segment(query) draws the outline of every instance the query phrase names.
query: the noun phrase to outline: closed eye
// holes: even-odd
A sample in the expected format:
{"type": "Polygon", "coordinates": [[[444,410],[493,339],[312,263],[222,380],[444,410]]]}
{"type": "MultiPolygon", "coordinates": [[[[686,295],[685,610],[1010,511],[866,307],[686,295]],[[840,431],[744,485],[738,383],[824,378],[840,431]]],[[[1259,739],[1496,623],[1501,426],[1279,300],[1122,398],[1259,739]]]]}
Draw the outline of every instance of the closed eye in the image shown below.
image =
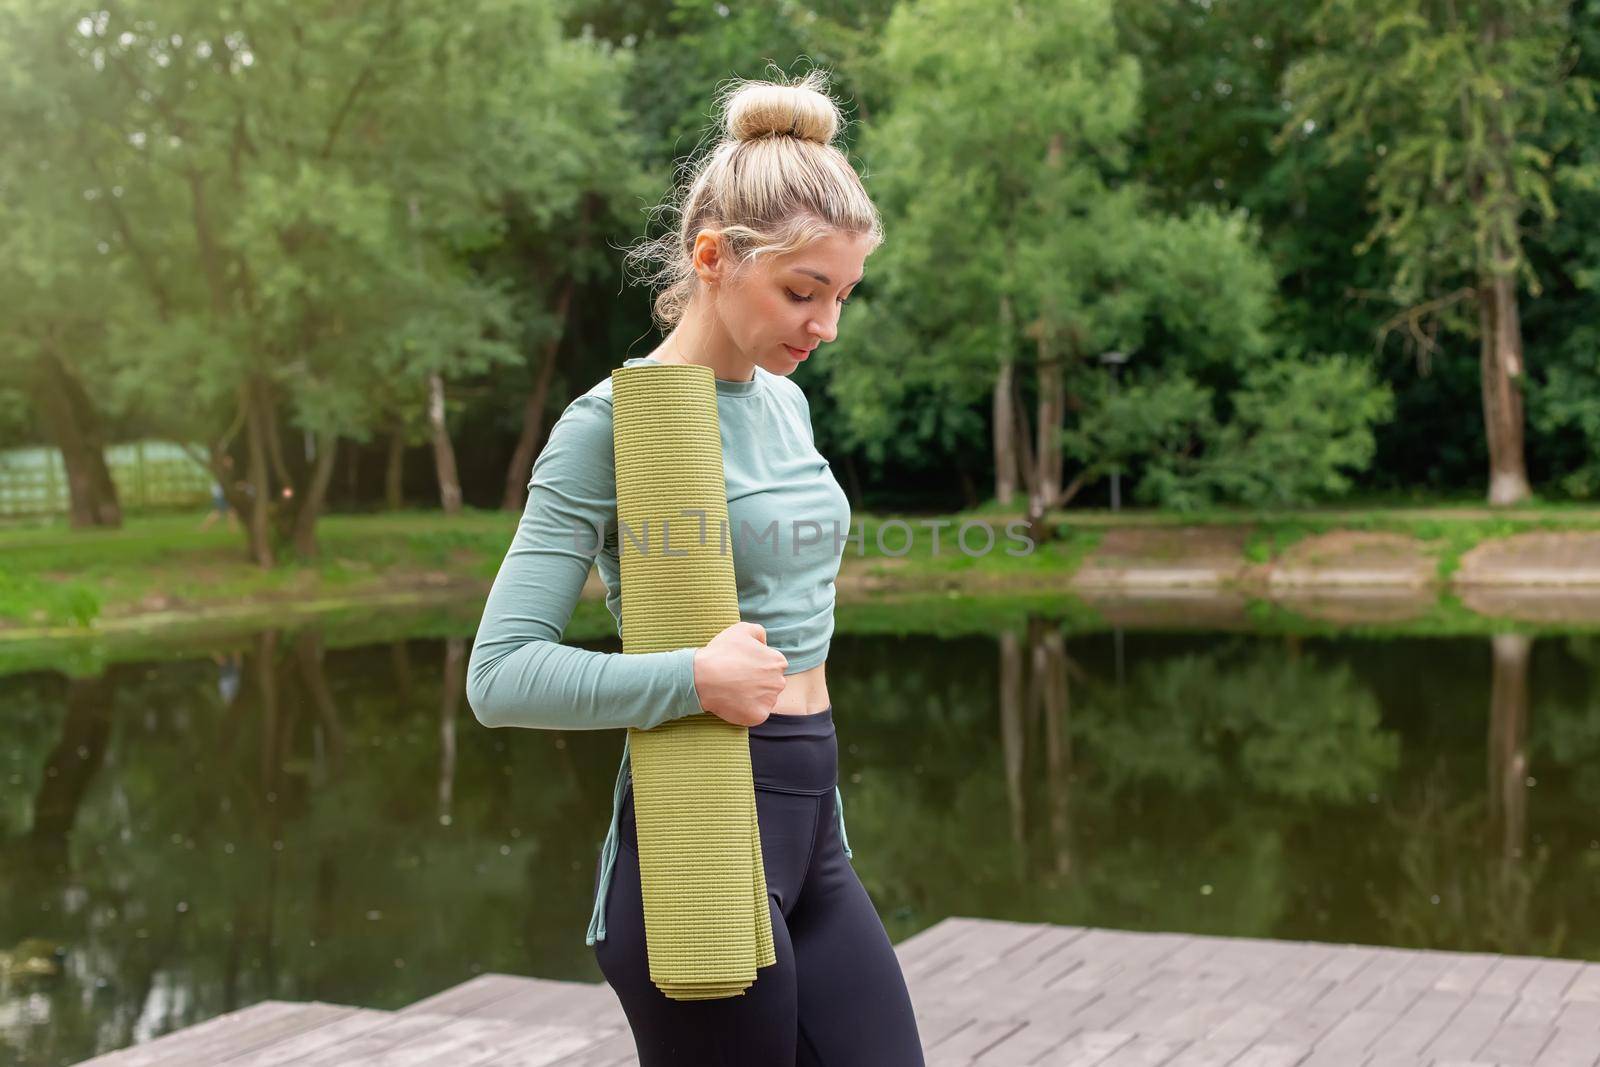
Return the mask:
{"type": "MultiPolygon", "coordinates": [[[[793,302],[809,302],[813,299],[811,295],[802,296],[786,288],[785,291],[793,302]]],[[[837,301],[842,305],[848,304],[851,301],[847,298],[841,298],[837,301]]]]}

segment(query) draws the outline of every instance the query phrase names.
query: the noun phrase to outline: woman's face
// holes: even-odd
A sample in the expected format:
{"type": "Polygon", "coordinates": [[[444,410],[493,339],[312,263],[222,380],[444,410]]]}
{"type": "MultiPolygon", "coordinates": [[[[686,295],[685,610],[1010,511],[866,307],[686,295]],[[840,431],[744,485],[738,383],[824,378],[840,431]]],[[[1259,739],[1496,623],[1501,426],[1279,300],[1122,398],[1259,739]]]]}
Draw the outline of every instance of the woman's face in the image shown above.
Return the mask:
{"type": "Polygon", "coordinates": [[[820,343],[834,341],[842,307],[861,278],[871,239],[864,235],[831,234],[788,256],[763,256],[721,287],[716,304],[718,315],[731,340],[748,359],[774,375],[790,375],[820,343]]]}

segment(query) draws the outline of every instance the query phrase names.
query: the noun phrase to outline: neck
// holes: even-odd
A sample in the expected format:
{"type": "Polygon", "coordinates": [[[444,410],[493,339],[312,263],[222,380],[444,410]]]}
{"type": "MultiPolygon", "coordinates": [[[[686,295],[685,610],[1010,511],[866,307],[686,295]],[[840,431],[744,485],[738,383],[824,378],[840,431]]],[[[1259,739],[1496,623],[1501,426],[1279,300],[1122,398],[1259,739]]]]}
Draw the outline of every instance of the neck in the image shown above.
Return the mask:
{"type": "Polygon", "coordinates": [[[752,378],[755,364],[740,352],[715,317],[696,299],[691,304],[680,321],[650,356],[663,362],[701,365],[710,368],[716,378],[727,381],[746,382],[752,378]]]}

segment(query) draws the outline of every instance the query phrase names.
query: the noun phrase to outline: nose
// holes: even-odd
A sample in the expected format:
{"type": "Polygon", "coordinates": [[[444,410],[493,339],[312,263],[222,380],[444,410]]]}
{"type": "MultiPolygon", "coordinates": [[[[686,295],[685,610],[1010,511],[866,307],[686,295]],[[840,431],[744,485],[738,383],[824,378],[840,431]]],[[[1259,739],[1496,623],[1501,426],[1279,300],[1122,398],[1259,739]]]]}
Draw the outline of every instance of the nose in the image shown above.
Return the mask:
{"type": "Polygon", "coordinates": [[[836,306],[833,313],[825,319],[812,319],[808,326],[808,330],[818,338],[820,343],[831,343],[836,337],[839,312],[836,306]]]}

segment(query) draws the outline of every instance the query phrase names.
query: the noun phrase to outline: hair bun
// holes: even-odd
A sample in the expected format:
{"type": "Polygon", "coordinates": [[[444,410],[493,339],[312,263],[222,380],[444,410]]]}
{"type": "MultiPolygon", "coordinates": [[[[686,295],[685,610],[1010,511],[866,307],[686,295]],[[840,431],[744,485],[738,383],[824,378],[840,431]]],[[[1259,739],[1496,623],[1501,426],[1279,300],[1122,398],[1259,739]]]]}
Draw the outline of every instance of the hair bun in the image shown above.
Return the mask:
{"type": "Polygon", "coordinates": [[[771,82],[753,81],[738,84],[726,99],[724,125],[728,139],[741,142],[776,136],[790,136],[822,144],[831,143],[841,124],[838,106],[819,88],[826,82],[822,70],[814,70],[798,83],[788,85],[771,82]]]}

